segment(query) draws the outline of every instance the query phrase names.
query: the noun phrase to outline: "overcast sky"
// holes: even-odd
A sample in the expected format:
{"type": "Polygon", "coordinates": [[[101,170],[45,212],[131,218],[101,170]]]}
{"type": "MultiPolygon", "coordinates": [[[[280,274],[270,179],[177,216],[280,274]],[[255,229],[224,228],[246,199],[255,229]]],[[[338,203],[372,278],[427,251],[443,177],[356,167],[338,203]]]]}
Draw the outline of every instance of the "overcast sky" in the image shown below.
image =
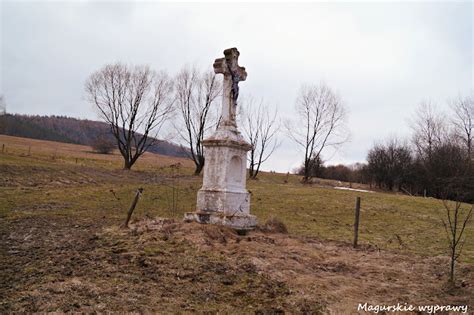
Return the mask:
{"type": "MultiPolygon", "coordinates": [[[[381,3],[351,2],[291,4],[228,4],[224,3],[190,4],[137,2],[92,2],[87,1],[41,2],[0,1],[1,17],[1,69],[0,93],[5,96],[8,113],[63,115],[81,118],[99,119],[91,105],[85,101],[84,82],[91,73],[105,64],[118,61],[134,64],[150,64],[153,68],[166,70],[173,76],[185,63],[211,69],[214,58],[222,57],[224,48],[237,47],[241,54],[239,63],[247,69],[248,79],[240,84],[242,94],[264,99],[273,106],[277,106],[282,117],[291,118],[300,84],[325,82],[339,93],[348,109],[348,123],[352,139],[328,163],[364,161],[368,150],[376,141],[392,135],[405,136],[409,134],[408,120],[421,100],[430,99],[447,111],[447,101],[461,94],[466,95],[473,90],[473,2],[411,2],[381,3]]],[[[295,167],[303,157],[291,140],[282,135],[283,144],[264,168],[285,171],[295,167]]]]}

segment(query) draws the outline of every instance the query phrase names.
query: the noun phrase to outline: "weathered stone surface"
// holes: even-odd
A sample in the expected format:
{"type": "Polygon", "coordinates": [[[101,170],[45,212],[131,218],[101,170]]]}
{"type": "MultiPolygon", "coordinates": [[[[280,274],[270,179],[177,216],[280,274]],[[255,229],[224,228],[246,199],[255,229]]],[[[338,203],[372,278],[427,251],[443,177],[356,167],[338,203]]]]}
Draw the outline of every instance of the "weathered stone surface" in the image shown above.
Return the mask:
{"type": "Polygon", "coordinates": [[[247,76],[246,69],[237,65],[239,53],[235,47],[224,51],[225,58],[216,59],[214,66],[215,72],[224,74],[221,121],[216,131],[203,142],[205,149],[204,153],[205,159],[203,185],[197,195],[197,207],[196,212],[185,214],[185,221],[196,221],[201,223],[220,224],[237,229],[247,230],[255,227],[257,223],[256,217],[250,214],[250,194],[246,188],[246,174],[247,152],[252,146],[244,140],[236,125],[236,109],[239,90],[238,83],[245,80],[247,76]]]}
{"type": "Polygon", "coordinates": [[[254,229],[257,224],[257,220],[255,216],[251,215],[239,215],[229,216],[221,213],[203,212],[192,212],[185,214],[185,222],[198,222],[204,224],[214,224],[223,225],[239,230],[250,230],[254,229]]]}
{"type": "Polygon", "coordinates": [[[231,48],[224,50],[224,58],[216,59],[213,66],[216,74],[224,74],[222,105],[221,121],[220,126],[229,126],[236,127],[236,109],[239,92],[238,82],[246,80],[247,74],[245,68],[238,65],[238,58],[240,54],[236,48],[231,48]]]}

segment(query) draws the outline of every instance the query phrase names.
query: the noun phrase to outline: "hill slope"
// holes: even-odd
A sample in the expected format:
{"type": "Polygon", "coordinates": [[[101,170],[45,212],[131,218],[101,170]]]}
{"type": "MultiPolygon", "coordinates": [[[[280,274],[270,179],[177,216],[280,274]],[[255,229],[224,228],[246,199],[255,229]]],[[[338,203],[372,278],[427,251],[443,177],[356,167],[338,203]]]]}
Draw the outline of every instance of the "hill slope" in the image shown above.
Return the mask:
{"type": "Polygon", "coordinates": [[[203,179],[194,175],[191,160],[146,153],[131,171],[121,170],[121,157],[116,154],[105,155],[92,153],[85,146],[4,136],[0,136],[0,146],[5,143],[5,152],[0,153],[0,297],[0,313],[63,312],[126,312],[155,313],[204,312],[273,314],[278,313],[331,314],[356,314],[358,303],[393,305],[398,302],[419,305],[468,305],[472,309],[474,294],[474,225],[465,227],[467,240],[457,270],[458,288],[446,286],[449,262],[446,253],[446,236],[441,220],[445,212],[440,200],[384,193],[342,190],[320,184],[302,185],[298,176],[274,173],[262,173],[259,180],[247,182],[252,195],[251,210],[261,224],[271,217],[276,217],[286,224],[289,234],[273,233],[266,226],[243,237],[226,228],[182,223],[183,214],[196,207],[196,195],[203,179]],[[354,250],[351,246],[355,196],[362,196],[359,248],[354,250]],[[138,186],[144,189],[132,218],[131,229],[120,229],[138,186]]]}
{"type": "MultiPolygon", "coordinates": [[[[103,122],[79,119],[62,116],[34,116],[13,114],[6,114],[1,117],[0,124],[0,134],[43,140],[55,141],[74,144],[91,145],[97,137],[104,136],[113,139],[108,124],[103,122]]],[[[184,148],[175,144],[165,141],[159,141],[157,145],[152,146],[149,150],[149,152],[178,157],[186,157],[186,153],[184,148]]]]}

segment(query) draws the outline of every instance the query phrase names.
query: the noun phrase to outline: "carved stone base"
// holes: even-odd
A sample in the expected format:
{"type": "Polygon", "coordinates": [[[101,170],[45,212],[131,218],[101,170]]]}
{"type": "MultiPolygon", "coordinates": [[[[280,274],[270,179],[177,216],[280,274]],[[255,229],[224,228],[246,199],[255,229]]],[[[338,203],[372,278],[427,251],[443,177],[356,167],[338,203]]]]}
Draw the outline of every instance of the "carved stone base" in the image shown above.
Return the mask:
{"type": "Polygon", "coordinates": [[[256,216],[248,214],[227,215],[221,212],[203,211],[197,211],[195,212],[186,213],[184,220],[186,222],[196,222],[204,224],[214,224],[226,226],[238,230],[251,230],[255,228],[257,224],[256,216]]]}
{"type": "Polygon", "coordinates": [[[212,190],[200,189],[197,194],[197,204],[196,211],[213,212],[220,212],[226,215],[246,214],[250,214],[250,193],[245,190],[238,191],[218,190],[212,190]]]}

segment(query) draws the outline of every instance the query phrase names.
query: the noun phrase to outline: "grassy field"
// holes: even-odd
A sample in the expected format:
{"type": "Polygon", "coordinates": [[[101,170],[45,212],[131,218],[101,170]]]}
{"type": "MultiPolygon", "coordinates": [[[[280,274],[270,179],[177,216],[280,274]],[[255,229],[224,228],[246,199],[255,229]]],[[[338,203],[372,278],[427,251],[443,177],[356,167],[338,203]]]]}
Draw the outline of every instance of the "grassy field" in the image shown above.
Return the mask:
{"type": "Polygon", "coordinates": [[[259,180],[247,182],[252,195],[251,210],[263,224],[269,217],[276,217],[287,224],[289,235],[268,235],[262,232],[250,233],[247,244],[229,230],[181,224],[184,212],[193,210],[201,179],[192,175],[192,164],[189,160],[146,154],[131,171],[123,171],[120,155],[97,155],[88,147],[4,136],[0,136],[0,146],[6,144],[0,156],[0,225],[2,241],[1,267],[4,299],[0,304],[0,311],[101,311],[110,310],[147,311],[208,310],[273,312],[277,310],[332,313],[351,311],[355,302],[401,302],[472,303],[474,280],[474,223],[468,226],[465,233],[467,238],[458,275],[461,287],[448,292],[445,285],[448,270],[446,234],[440,221],[446,214],[441,200],[378,192],[368,193],[334,189],[336,182],[323,180],[313,185],[302,185],[298,176],[274,173],[262,173],[259,180]],[[135,191],[141,186],[145,189],[133,218],[135,229],[124,231],[117,228],[124,218],[135,191]],[[355,199],[359,195],[362,199],[359,250],[351,249],[355,199]],[[198,275],[202,278],[178,277],[180,273],[198,275]],[[367,281],[367,292],[361,292],[362,282],[367,281]],[[169,221],[155,221],[156,217],[174,219],[169,221]],[[152,299],[149,292],[161,293],[152,299]],[[388,291],[393,293],[383,301],[388,291]],[[276,244],[275,251],[267,251],[276,244]],[[294,264],[287,262],[294,256],[294,264]],[[117,290],[117,299],[112,291],[117,290]]]}

